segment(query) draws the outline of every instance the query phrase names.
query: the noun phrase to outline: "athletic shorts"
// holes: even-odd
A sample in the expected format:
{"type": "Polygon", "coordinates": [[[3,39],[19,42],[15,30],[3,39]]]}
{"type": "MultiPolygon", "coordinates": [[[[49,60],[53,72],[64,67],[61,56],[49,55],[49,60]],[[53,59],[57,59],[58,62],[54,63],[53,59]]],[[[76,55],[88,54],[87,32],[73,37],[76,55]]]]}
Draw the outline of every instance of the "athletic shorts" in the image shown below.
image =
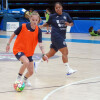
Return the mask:
{"type": "MultiPolygon", "coordinates": [[[[16,54],[15,57],[19,60],[21,56],[26,55],[22,52],[20,52],[16,54]]],[[[29,62],[32,62],[33,60],[32,56],[30,56],[26,58],[30,59],[29,60],[29,62]]]]}
{"type": "Polygon", "coordinates": [[[52,40],[52,45],[51,43],[50,48],[52,48],[56,51],[57,51],[62,48],[67,47],[67,45],[65,41],[65,39],[61,38],[57,38],[59,39],[52,40]]]}

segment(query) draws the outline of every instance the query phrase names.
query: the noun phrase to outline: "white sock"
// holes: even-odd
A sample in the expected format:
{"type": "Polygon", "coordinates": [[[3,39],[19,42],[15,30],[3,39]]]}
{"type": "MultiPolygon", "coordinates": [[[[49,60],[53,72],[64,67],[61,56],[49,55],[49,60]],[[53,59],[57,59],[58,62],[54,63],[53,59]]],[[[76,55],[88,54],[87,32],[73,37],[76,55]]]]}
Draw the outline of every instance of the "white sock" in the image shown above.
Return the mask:
{"type": "Polygon", "coordinates": [[[17,79],[21,79],[22,76],[23,75],[18,73],[17,79]]]}
{"type": "Polygon", "coordinates": [[[72,69],[70,68],[68,63],[64,63],[67,69],[67,70],[72,69]]]}
{"type": "Polygon", "coordinates": [[[18,75],[17,79],[18,78],[19,79],[23,76],[18,75]]]}

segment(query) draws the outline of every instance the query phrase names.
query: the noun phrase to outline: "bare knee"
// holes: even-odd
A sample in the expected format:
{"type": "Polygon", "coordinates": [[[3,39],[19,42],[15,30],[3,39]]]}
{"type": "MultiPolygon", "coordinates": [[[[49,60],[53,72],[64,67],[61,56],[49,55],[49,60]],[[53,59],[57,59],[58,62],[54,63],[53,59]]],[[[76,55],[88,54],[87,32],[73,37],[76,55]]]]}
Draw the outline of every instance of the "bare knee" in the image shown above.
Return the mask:
{"type": "Polygon", "coordinates": [[[29,61],[26,61],[23,63],[25,67],[28,67],[29,65],[29,61]]]}
{"type": "Polygon", "coordinates": [[[53,56],[54,56],[57,51],[56,51],[53,49],[52,49],[46,54],[48,57],[49,58],[53,56]]]}
{"type": "Polygon", "coordinates": [[[63,52],[62,55],[64,56],[68,56],[68,52],[63,52]]]}
{"type": "Polygon", "coordinates": [[[33,75],[33,70],[30,70],[29,73],[31,75],[33,75]]]}
{"type": "Polygon", "coordinates": [[[68,56],[68,51],[67,47],[65,47],[58,50],[62,53],[62,56],[68,56]]]}

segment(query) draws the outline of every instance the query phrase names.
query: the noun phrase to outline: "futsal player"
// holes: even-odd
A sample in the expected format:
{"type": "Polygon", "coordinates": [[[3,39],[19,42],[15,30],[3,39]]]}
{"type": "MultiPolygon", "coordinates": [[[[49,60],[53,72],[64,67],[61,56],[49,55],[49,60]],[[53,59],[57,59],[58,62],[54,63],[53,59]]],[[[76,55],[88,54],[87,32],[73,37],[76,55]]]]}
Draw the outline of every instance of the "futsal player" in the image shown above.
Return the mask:
{"type": "MultiPolygon", "coordinates": [[[[47,53],[43,55],[45,55],[49,58],[55,55],[56,52],[59,51],[62,53],[62,60],[66,68],[66,71],[67,75],[70,75],[76,72],[78,70],[74,70],[69,66],[68,61],[68,50],[67,45],[65,41],[66,37],[66,27],[69,26],[73,26],[73,22],[69,14],[64,12],[62,12],[63,8],[62,4],[60,2],[56,2],[54,6],[55,10],[56,13],[50,15],[49,20],[47,22],[40,26],[40,28],[46,27],[50,25],[51,25],[52,28],[51,33],[51,40],[50,51],[47,53]]],[[[45,61],[44,57],[42,57],[42,59],[38,62],[35,63],[35,69],[37,72],[37,68],[39,64],[42,60],[45,61]]]]}
{"type": "Polygon", "coordinates": [[[44,56],[45,60],[48,60],[48,57],[45,55],[44,55],[45,53],[42,43],[42,33],[41,29],[37,26],[40,21],[40,17],[38,13],[34,12],[33,12],[30,17],[29,20],[30,18],[30,23],[24,24],[23,24],[18,28],[17,28],[11,36],[7,44],[6,48],[6,52],[8,52],[9,51],[11,42],[13,38],[17,35],[17,37],[14,44],[13,48],[13,52],[15,56],[18,60],[22,62],[22,66],[20,68],[18,75],[17,80],[21,80],[23,74],[26,68],[27,70],[27,71],[25,75],[24,76],[23,80],[26,86],[31,86],[31,84],[28,80],[29,77],[32,76],[34,67],[32,66],[34,66],[32,57],[34,53],[35,49],[37,45],[38,42],[39,44],[39,48],[40,46],[41,51],[44,56]]]}

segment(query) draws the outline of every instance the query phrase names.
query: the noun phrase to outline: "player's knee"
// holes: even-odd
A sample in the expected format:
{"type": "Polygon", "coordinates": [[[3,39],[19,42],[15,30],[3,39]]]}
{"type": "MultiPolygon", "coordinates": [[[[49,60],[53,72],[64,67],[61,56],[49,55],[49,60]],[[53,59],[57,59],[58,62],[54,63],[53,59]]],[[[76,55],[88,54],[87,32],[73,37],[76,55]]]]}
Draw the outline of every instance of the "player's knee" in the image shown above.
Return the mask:
{"type": "Polygon", "coordinates": [[[63,52],[65,53],[62,53],[63,56],[68,56],[68,52],[63,52]]]}
{"type": "Polygon", "coordinates": [[[33,75],[33,70],[31,70],[29,71],[30,75],[33,75]]]}
{"type": "Polygon", "coordinates": [[[63,53],[62,56],[64,58],[66,58],[68,55],[67,51],[66,53],[63,53]]]}
{"type": "Polygon", "coordinates": [[[29,66],[29,61],[25,61],[24,64],[26,67],[29,66]]]}
{"type": "Polygon", "coordinates": [[[55,53],[51,53],[47,54],[48,57],[49,58],[55,55],[55,53]]]}

